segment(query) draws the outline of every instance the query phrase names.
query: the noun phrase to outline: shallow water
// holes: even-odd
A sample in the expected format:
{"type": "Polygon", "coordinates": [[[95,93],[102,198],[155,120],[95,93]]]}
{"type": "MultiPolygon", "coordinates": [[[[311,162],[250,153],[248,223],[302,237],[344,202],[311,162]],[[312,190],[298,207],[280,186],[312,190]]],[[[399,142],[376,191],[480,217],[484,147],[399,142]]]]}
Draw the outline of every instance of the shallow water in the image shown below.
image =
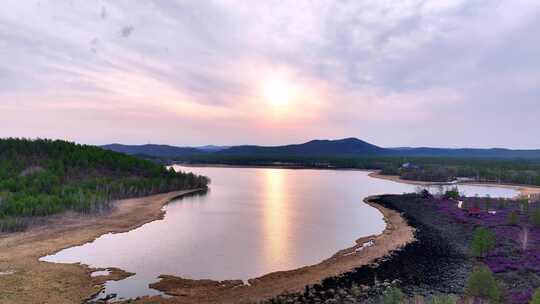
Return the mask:
{"type": "MultiPolygon", "coordinates": [[[[352,246],[359,237],[380,233],[384,228],[383,216],[375,209],[361,202],[364,197],[376,194],[413,192],[416,186],[367,177],[369,172],[357,171],[190,167],[175,166],[176,170],[190,171],[208,176],[212,179],[211,190],[204,195],[188,197],[171,202],[166,208],[167,213],[163,220],[155,221],[125,233],[103,235],[91,243],[66,249],[41,259],[49,262],[74,263],[79,262],[98,268],[117,267],[137,274],[122,281],[107,283],[103,295],[114,293],[123,298],[161,294],[157,291],[149,288],[148,284],[157,281],[160,273],[195,279],[248,279],[279,270],[287,270],[318,263],[341,249],[352,246]]],[[[459,186],[460,190],[468,195],[490,195],[494,197],[514,197],[517,191],[502,188],[478,186],[459,186]]]]}
{"type": "Polygon", "coordinates": [[[110,274],[110,271],[106,270],[101,270],[103,271],[96,271],[91,273],[90,276],[93,277],[102,276],[106,276],[110,274]]]}

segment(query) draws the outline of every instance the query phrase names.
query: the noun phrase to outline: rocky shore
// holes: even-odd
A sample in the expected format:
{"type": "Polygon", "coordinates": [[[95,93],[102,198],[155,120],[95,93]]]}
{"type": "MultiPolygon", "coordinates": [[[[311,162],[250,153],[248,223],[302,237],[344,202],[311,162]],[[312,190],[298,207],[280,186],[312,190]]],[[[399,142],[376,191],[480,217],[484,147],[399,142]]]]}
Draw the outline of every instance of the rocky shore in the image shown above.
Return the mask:
{"type": "Polygon", "coordinates": [[[397,287],[411,298],[429,298],[433,295],[452,294],[465,298],[464,292],[471,273],[476,266],[482,267],[493,274],[496,284],[496,292],[501,295],[502,303],[521,304],[528,304],[533,294],[540,286],[540,202],[523,199],[508,199],[484,197],[434,197],[427,193],[422,194],[386,195],[371,199],[373,203],[400,213],[415,230],[415,241],[368,265],[361,267],[342,275],[326,279],[319,284],[306,287],[303,293],[283,295],[274,299],[269,303],[375,303],[382,293],[390,287],[397,287]],[[478,255],[473,249],[473,235],[478,248],[479,232],[489,235],[491,245],[478,255]]]}
{"type": "Polygon", "coordinates": [[[398,211],[415,230],[415,241],[408,244],[401,249],[394,251],[388,256],[378,259],[374,263],[357,268],[355,270],[339,276],[325,279],[322,283],[306,287],[303,293],[283,295],[270,301],[274,303],[368,303],[379,295],[390,286],[397,286],[409,295],[419,295],[428,296],[439,293],[452,294],[462,294],[468,276],[473,268],[474,260],[468,256],[468,248],[474,232],[474,226],[465,224],[457,226],[454,219],[441,213],[427,205],[425,201],[419,195],[412,194],[408,195],[386,195],[373,198],[373,202],[391,210],[398,211]]]}

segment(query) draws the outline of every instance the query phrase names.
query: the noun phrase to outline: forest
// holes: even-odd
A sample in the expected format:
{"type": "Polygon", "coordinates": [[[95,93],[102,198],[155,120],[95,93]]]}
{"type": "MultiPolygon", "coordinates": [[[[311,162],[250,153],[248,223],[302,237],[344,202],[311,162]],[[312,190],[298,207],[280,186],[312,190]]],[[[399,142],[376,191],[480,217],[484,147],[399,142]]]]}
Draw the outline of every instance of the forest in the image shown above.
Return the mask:
{"type": "Polygon", "coordinates": [[[380,170],[383,175],[399,175],[402,179],[438,182],[454,181],[457,177],[468,178],[477,182],[508,183],[512,184],[535,185],[540,186],[540,159],[525,159],[479,158],[443,157],[364,156],[321,156],[317,157],[305,156],[272,155],[267,156],[253,155],[230,155],[201,154],[195,155],[174,157],[171,161],[201,164],[217,164],[259,166],[276,166],[348,169],[361,169],[380,170]],[[402,168],[405,163],[415,164],[412,168],[402,168]]]}
{"type": "Polygon", "coordinates": [[[0,140],[0,232],[19,231],[24,230],[35,217],[47,216],[69,210],[84,213],[98,213],[110,209],[112,200],[141,196],[186,189],[206,188],[210,181],[207,177],[167,169],[162,165],[146,160],[92,146],[84,145],[58,140],[37,139],[37,140],[10,138],[0,140]]]}

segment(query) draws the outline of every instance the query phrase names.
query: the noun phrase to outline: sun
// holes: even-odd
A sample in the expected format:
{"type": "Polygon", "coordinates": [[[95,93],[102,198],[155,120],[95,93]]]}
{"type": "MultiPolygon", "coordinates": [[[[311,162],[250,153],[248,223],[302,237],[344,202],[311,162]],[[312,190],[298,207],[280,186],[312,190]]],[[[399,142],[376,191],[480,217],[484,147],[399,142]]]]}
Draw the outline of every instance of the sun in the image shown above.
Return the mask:
{"type": "Polygon", "coordinates": [[[293,83],[286,77],[282,75],[270,75],[264,79],[260,87],[260,94],[263,101],[270,106],[274,108],[284,108],[289,107],[293,103],[295,99],[297,94],[296,89],[293,83]]]}

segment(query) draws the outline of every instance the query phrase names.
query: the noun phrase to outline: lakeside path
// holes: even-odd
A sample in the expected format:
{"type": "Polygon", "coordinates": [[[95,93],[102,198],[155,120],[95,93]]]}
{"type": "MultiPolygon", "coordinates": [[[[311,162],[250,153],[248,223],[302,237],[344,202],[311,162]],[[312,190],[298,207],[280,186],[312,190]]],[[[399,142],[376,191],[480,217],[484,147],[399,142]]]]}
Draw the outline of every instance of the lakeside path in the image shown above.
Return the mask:
{"type": "Polygon", "coordinates": [[[517,190],[515,191],[519,191],[520,195],[523,196],[540,195],[540,187],[536,186],[523,185],[503,184],[491,183],[469,182],[446,183],[421,181],[407,180],[401,179],[400,176],[394,175],[381,175],[379,171],[374,171],[369,174],[370,177],[375,178],[401,183],[415,185],[423,186],[434,185],[468,185],[475,186],[496,187],[517,190]]]}
{"type": "Polygon", "coordinates": [[[105,280],[126,278],[129,274],[117,269],[112,269],[110,277],[90,277],[90,273],[96,270],[79,264],[62,264],[41,262],[37,259],[43,256],[55,253],[66,248],[84,244],[92,241],[103,234],[124,232],[132,230],[149,222],[163,218],[165,213],[161,208],[171,200],[201,190],[187,190],[155,195],[142,198],[125,199],[115,202],[112,212],[101,216],[87,216],[69,213],[53,217],[46,224],[32,227],[25,232],[8,234],[0,236],[0,274],[0,303],[4,304],[39,303],[80,303],[100,291],[105,280]]]}

